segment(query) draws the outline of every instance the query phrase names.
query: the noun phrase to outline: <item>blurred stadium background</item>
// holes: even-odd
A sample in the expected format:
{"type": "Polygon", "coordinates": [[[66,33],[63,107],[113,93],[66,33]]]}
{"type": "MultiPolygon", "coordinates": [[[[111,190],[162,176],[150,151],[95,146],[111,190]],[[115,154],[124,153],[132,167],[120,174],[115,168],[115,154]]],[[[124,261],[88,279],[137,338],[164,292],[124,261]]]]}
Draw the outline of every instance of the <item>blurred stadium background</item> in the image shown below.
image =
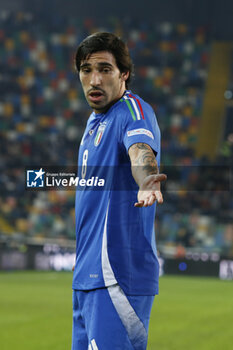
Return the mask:
{"type": "MultiPolygon", "coordinates": [[[[75,240],[74,219],[74,191],[25,191],[25,168],[33,168],[40,165],[68,166],[76,164],[79,144],[90,111],[84,98],[74,67],[74,56],[77,45],[84,37],[98,30],[112,31],[122,37],[128,44],[135,66],[135,75],[131,88],[153,106],[160,125],[162,136],[162,168],[169,178],[164,188],[164,204],[158,208],[155,224],[162,273],[167,284],[172,275],[208,276],[229,280],[233,280],[233,208],[232,185],[233,129],[233,2],[225,0],[191,0],[138,1],[98,2],[90,0],[86,2],[54,0],[0,0],[0,257],[0,271],[29,270],[71,270],[74,259],[75,240]]],[[[186,344],[172,345],[171,339],[159,344],[161,349],[186,349],[186,344]]],[[[230,349],[229,340],[224,346],[214,345],[188,346],[192,349],[230,349]]],[[[0,281],[11,287],[13,274],[1,273],[0,281]]],[[[47,343],[39,349],[63,349],[66,347],[47,343]]],[[[182,287],[191,279],[180,279],[182,287]]],[[[16,274],[22,281],[29,275],[16,274]]],[[[22,349],[37,349],[35,344],[22,349]]],[[[71,275],[63,280],[70,283],[71,275]]],[[[230,287],[229,283],[223,285],[225,290],[230,287]]],[[[58,278],[52,273],[51,280],[58,278]]],[[[12,350],[13,346],[2,348],[12,350]]],[[[7,292],[3,287],[1,293],[7,292]]]]}

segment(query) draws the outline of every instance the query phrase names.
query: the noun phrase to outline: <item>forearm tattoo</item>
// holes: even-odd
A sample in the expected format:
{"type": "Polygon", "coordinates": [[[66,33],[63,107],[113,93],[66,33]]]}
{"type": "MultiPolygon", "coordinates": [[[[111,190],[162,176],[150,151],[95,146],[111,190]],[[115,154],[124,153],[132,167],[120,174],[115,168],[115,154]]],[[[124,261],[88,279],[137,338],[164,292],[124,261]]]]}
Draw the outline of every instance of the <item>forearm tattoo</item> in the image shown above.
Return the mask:
{"type": "Polygon", "coordinates": [[[141,150],[137,156],[133,165],[133,166],[137,168],[133,170],[135,171],[139,171],[139,170],[143,171],[146,176],[159,173],[158,166],[153,152],[149,145],[142,143],[139,143],[132,145],[132,150],[135,151],[141,150]]]}

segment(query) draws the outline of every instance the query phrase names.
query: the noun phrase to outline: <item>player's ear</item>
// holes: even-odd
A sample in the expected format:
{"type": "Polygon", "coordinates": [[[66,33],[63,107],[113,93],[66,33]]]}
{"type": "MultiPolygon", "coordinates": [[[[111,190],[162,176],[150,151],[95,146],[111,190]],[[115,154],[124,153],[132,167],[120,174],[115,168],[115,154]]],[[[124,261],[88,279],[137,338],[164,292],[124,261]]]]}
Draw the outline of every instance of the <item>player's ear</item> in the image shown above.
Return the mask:
{"type": "Polygon", "coordinates": [[[122,81],[126,81],[128,79],[129,75],[129,71],[121,73],[121,77],[122,81]]]}

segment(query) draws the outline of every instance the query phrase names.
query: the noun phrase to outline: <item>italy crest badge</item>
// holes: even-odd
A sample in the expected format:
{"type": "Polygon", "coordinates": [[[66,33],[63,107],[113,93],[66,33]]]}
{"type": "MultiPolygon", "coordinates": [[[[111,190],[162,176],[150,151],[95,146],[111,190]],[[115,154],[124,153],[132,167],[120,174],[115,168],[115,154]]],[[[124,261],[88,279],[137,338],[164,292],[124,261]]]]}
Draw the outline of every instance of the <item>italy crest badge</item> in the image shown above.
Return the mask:
{"type": "Polygon", "coordinates": [[[96,147],[100,144],[104,131],[106,127],[106,122],[101,122],[99,126],[97,132],[94,142],[94,144],[96,147]]]}

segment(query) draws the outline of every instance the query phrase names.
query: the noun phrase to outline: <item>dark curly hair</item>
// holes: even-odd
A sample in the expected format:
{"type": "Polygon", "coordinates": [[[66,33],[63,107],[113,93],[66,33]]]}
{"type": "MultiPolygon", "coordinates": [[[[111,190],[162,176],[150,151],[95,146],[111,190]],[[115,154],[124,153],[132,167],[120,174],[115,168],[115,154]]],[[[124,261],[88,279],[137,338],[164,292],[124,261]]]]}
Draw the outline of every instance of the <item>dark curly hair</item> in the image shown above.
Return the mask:
{"type": "Polygon", "coordinates": [[[98,32],[89,36],[82,41],[78,48],[76,52],[75,61],[76,68],[79,73],[80,67],[82,61],[86,59],[92,54],[96,52],[103,51],[107,51],[111,53],[114,57],[116,61],[117,66],[121,73],[129,72],[129,76],[126,82],[126,88],[128,88],[133,72],[133,64],[129,52],[128,48],[124,42],[114,34],[106,32],[98,32]]]}

